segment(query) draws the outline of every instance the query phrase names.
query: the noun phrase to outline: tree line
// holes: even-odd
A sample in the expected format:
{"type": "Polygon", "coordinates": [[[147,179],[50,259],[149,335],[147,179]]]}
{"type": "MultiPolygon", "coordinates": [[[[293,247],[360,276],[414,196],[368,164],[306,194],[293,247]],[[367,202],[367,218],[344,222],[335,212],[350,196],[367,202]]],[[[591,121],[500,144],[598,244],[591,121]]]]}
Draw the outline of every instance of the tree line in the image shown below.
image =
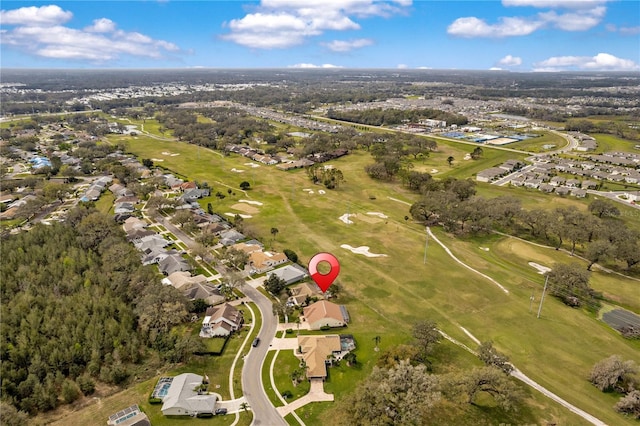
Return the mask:
{"type": "Polygon", "coordinates": [[[444,121],[449,125],[464,125],[468,123],[468,119],[461,115],[435,109],[422,109],[406,110],[396,109],[369,108],[360,110],[350,110],[346,111],[331,109],[327,110],[327,117],[338,120],[374,126],[385,126],[398,125],[404,122],[416,122],[422,119],[431,119],[444,121]]]}
{"type": "Polygon", "coordinates": [[[449,366],[440,366],[445,373],[434,374],[435,362],[442,337],[435,322],[423,319],[412,326],[413,340],[407,344],[396,345],[383,352],[372,372],[341,405],[345,415],[341,420],[342,424],[357,425],[418,425],[427,424],[434,419],[434,415],[444,409],[452,419],[464,409],[465,405],[476,404],[480,393],[487,393],[504,412],[517,410],[522,403],[523,393],[520,388],[509,376],[513,368],[507,357],[496,350],[490,341],[482,343],[477,350],[478,357],[484,365],[465,370],[453,369],[449,366]]]}
{"type": "Polygon", "coordinates": [[[524,210],[517,198],[510,196],[502,196],[491,199],[476,196],[475,183],[469,179],[463,181],[452,179],[438,180],[429,179],[421,185],[422,197],[410,207],[411,216],[416,220],[427,225],[438,225],[449,231],[459,235],[474,235],[498,231],[536,240],[541,240],[558,249],[565,246],[573,254],[579,251],[590,261],[589,270],[594,263],[609,260],[622,261],[628,270],[640,263],[640,234],[627,226],[617,218],[620,214],[619,209],[609,200],[596,199],[588,206],[588,212],[584,212],[573,206],[550,209],[540,209],[524,210]]]}
{"type": "Polygon", "coordinates": [[[90,208],[80,207],[71,211],[65,223],[55,223],[49,226],[37,225],[29,231],[5,237],[0,246],[2,261],[0,267],[2,327],[0,346],[2,385],[2,401],[30,414],[51,409],[93,392],[97,382],[119,385],[128,381],[137,364],[144,362],[155,352],[163,361],[178,362],[187,358],[198,348],[191,336],[178,337],[169,333],[171,327],[186,319],[189,306],[181,294],[171,286],[162,286],[153,267],[141,265],[139,254],[126,240],[123,232],[112,219],[90,208]]]}

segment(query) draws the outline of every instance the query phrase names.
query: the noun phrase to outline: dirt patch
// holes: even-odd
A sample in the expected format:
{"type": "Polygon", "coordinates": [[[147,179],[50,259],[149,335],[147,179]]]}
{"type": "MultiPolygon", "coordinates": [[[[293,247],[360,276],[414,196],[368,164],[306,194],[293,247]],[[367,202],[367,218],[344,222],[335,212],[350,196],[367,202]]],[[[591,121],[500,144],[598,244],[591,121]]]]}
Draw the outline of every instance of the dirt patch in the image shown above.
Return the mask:
{"type": "Polygon", "coordinates": [[[355,218],[360,221],[371,224],[374,224],[382,222],[382,219],[378,217],[374,216],[370,216],[361,214],[356,214],[355,218]]]}
{"type": "Polygon", "coordinates": [[[259,209],[251,205],[244,203],[237,203],[233,205],[232,204],[231,208],[250,214],[254,214],[259,213],[259,209]]]}

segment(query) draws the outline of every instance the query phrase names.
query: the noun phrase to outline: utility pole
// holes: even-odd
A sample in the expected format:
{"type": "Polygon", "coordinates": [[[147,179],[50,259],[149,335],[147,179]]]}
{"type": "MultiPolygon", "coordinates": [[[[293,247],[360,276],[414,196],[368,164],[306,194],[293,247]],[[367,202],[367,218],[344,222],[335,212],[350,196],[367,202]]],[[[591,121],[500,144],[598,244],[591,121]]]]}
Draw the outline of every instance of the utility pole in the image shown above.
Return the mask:
{"type": "Polygon", "coordinates": [[[426,236],[424,253],[424,257],[423,264],[426,264],[427,252],[428,244],[429,232],[429,228],[427,225],[426,230],[426,236]]]}
{"type": "Polygon", "coordinates": [[[545,279],[545,282],[538,311],[537,314],[537,318],[540,318],[540,315],[544,299],[545,293],[547,288],[548,280],[548,274],[545,279]]]}

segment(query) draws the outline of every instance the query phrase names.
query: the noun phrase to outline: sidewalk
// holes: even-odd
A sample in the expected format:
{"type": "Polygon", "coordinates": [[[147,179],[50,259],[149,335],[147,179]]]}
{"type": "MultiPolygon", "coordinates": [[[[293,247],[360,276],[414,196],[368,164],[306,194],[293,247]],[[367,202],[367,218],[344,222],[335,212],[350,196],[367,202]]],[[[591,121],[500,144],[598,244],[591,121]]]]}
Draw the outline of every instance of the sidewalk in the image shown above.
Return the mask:
{"type": "Polygon", "coordinates": [[[311,379],[311,387],[308,394],[294,401],[290,404],[276,408],[279,414],[281,414],[283,418],[290,413],[307,404],[313,402],[334,401],[334,395],[325,393],[324,391],[323,384],[324,384],[322,379],[311,379]]]}

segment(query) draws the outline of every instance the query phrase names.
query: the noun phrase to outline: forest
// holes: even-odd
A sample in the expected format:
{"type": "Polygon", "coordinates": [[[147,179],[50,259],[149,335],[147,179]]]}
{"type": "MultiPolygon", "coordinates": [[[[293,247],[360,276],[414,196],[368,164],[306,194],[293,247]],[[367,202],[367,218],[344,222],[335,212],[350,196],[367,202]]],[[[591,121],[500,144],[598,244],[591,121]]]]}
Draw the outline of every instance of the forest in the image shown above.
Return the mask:
{"type": "Polygon", "coordinates": [[[422,119],[432,119],[446,121],[447,125],[464,125],[468,122],[466,117],[456,114],[434,109],[423,109],[407,110],[393,109],[371,108],[373,109],[342,111],[330,109],[326,113],[329,118],[357,123],[361,124],[377,126],[384,126],[397,125],[407,121],[410,122],[416,122],[422,119]]]}
{"type": "Polygon", "coordinates": [[[30,231],[4,237],[0,246],[0,254],[3,260],[0,266],[2,330],[0,344],[2,387],[2,402],[28,414],[49,410],[94,392],[97,384],[125,385],[139,369],[135,368],[151,357],[166,362],[179,362],[189,355],[194,343],[189,341],[190,336],[180,337],[169,334],[169,329],[187,318],[189,305],[180,293],[172,287],[162,286],[153,267],[141,265],[138,253],[126,240],[123,232],[111,218],[89,207],[79,207],[70,212],[67,222],[48,225],[37,225],[30,231]]]}

